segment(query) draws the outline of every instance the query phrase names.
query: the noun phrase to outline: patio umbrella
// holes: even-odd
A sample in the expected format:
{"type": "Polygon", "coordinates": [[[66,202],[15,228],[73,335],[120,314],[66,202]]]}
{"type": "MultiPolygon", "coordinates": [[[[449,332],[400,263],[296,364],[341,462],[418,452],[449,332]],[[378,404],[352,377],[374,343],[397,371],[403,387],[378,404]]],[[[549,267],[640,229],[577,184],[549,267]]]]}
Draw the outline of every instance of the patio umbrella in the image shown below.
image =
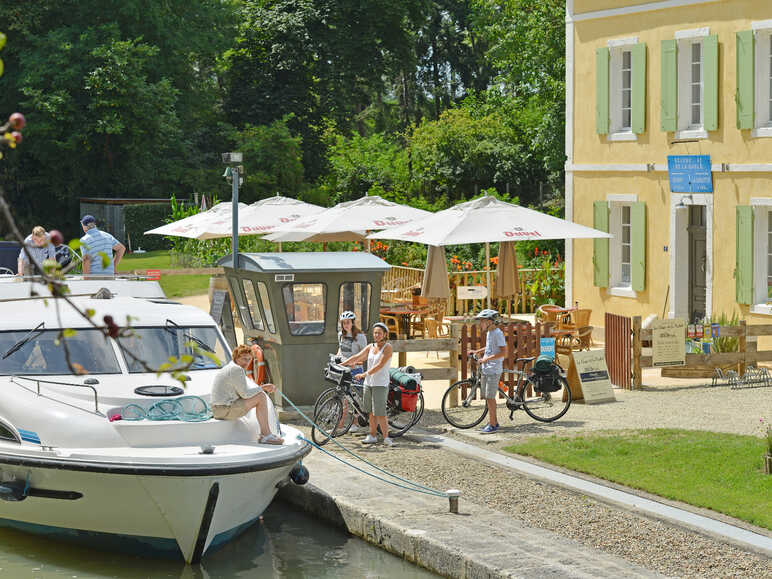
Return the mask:
{"type": "Polygon", "coordinates": [[[438,246],[429,246],[423,280],[421,290],[421,295],[426,298],[448,299],[450,295],[449,283],[446,259],[444,247],[438,246]]]}
{"type": "MultiPolygon", "coordinates": [[[[314,214],[322,212],[325,208],[317,205],[306,203],[300,200],[278,195],[266,198],[251,204],[239,212],[239,235],[260,235],[274,231],[277,227],[284,226],[314,214]]],[[[231,225],[213,228],[213,232],[223,237],[231,236],[231,225]]]]}
{"type": "MultiPolygon", "coordinates": [[[[430,216],[430,212],[386,200],[378,196],[365,196],[352,201],[344,202],[317,214],[277,228],[274,233],[265,238],[271,240],[278,240],[277,234],[289,232],[298,233],[291,240],[296,241],[312,240],[314,236],[321,234],[339,234],[353,231],[357,236],[366,231],[373,231],[407,224],[413,221],[430,216]]],[[[345,240],[340,237],[336,240],[345,240]]]]}
{"type": "MultiPolygon", "coordinates": [[[[232,203],[228,201],[219,203],[208,210],[145,232],[145,235],[152,234],[183,237],[201,240],[205,240],[230,236],[230,231],[232,220],[232,203]],[[217,233],[218,229],[227,228],[228,233],[224,235],[217,233]]],[[[246,204],[239,203],[239,212],[246,208],[246,204]]]]}
{"type": "Polygon", "coordinates": [[[607,238],[612,237],[607,233],[500,200],[492,196],[484,196],[477,199],[459,204],[411,223],[370,234],[368,238],[392,239],[422,243],[430,245],[443,245],[481,243],[486,243],[486,267],[489,302],[491,289],[490,274],[489,243],[505,241],[583,238],[607,238]]]}
{"type": "Polygon", "coordinates": [[[366,231],[347,231],[327,233],[310,234],[302,231],[276,231],[265,236],[264,239],[276,242],[290,242],[305,241],[318,242],[347,241],[366,241],[366,231]]]}
{"type": "Polygon", "coordinates": [[[495,288],[495,295],[499,298],[503,298],[513,296],[518,294],[520,290],[520,284],[517,269],[516,253],[514,246],[514,242],[500,242],[497,268],[497,276],[495,288]]]}

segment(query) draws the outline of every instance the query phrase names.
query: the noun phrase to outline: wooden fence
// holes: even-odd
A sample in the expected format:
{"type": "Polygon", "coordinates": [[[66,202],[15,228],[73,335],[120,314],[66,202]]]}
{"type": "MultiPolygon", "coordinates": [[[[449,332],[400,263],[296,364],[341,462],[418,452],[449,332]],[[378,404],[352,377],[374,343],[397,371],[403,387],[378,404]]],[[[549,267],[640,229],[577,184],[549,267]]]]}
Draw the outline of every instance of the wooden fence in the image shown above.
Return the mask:
{"type": "MultiPolygon", "coordinates": [[[[708,354],[687,353],[685,357],[686,366],[703,367],[735,367],[740,375],[744,373],[747,365],[754,365],[758,362],[772,362],[772,350],[757,351],[757,339],[761,336],[772,336],[772,324],[749,325],[743,319],[738,326],[719,326],[719,338],[728,337],[735,337],[738,341],[738,349],[734,352],[715,352],[708,354]]],[[[644,356],[643,349],[643,343],[653,340],[653,333],[651,329],[641,329],[641,318],[637,316],[632,318],[632,332],[633,378],[634,388],[642,386],[641,369],[645,367],[653,367],[653,356],[647,352],[644,356]]]]}
{"type": "MultiPolygon", "coordinates": [[[[632,389],[631,372],[631,340],[632,334],[630,318],[606,312],[605,317],[605,357],[611,383],[616,386],[626,389],[632,389]]],[[[640,328],[640,316],[638,322],[640,328]]]]}
{"type": "MultiPolygon", "coordinates": [[[[385,274],[382,281],[382,301],[386,302],[395,301],[409,301],[412,297],[412,290],[421,287],[424,273],[422,269],[399,266],[393,266],[385,274]]],[[[456,295],[456,287],[465,286],[486,285],[486,271],[457,271],[448,273],[451,289],[451,296],[448,302],[447,315],[464,315],[470,312],[476,312],[488,306],[485,299],[475,300],[457,300],[456,295]]],[[[504,300],[492,298],[491,305],[506,315],[521,313],[532,313],[536,306],[536,296],[531,293],[530,288],[537,270],[533,269],[518,269],[521,292],[512,298],[504,300]]],[[[495,287],[497,272],[493,269],[490,273],[492,287],[495,287]]]]}

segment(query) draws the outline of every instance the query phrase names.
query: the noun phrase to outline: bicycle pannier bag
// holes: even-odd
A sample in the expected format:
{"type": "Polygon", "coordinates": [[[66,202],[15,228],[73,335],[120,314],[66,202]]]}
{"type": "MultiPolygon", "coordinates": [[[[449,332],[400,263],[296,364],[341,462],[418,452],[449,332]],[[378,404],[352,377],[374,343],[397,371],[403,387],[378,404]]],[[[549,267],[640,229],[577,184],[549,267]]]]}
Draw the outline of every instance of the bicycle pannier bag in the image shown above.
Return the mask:
{"type": "Polygon", "coordinates": [[[418,393],[415,391],[411,391],[404,389],[400,387],[402,390],[400,396],[400,404],[402,412],[414,412],[416,409],[418,397],[418,393]]]}
{"type": "Polygon", "coordinates": [[[559,366],[555,365],[551,357],[546,355],[540,355],[537,359],[534,365],[532,374],[528,377],[538,392],[555,392],[561,389],[562,385],[560,379],[560,371],[559,366]]]}

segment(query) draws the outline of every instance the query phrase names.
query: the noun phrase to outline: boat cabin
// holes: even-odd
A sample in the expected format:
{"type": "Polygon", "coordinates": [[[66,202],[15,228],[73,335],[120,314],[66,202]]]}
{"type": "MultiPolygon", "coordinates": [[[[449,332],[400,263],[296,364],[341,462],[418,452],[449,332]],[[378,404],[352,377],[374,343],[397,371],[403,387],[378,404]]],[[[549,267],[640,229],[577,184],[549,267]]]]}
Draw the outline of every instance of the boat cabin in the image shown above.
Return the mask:
{"type": "MultiPolygon", "coordinates": [[[[234,267],[232,255],[225,256],[219,263],[224,269],[246,339],[254,337],[262,339],[270,380],[296,405],[311,405],[326,385],[321,372],[330,354],[338,350],[339,313],[348,310],[355,311],[357,327],[369,334],[372,324],[378,320],[382,276],[390,267],[386,262],[369,253],[343,252],[295,252],[291,253],[238,253],[238,267],[234,267]]],[[[277,398],[275,404],[285,406],[285,401],[277,398]]]]}

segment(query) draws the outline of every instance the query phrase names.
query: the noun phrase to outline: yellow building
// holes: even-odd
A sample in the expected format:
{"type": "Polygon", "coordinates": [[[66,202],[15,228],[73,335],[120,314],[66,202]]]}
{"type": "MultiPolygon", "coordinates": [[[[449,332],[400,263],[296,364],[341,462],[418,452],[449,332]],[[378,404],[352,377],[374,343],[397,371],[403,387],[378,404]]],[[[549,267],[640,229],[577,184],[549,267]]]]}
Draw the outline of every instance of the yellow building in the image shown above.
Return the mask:
{"type": "Polygon", "coordinates": [[[672,0],[643,2],[639,0],[568,0],[566,24],[566,219],[612,232],[612,240],[575,240],[566,246],[566,302],[593,309],[592,325],[603,326],[604,311],[627,315],[678,317],[689,319],[735,312],[753,323],[770,323],[772,312],[772,0],[672,0]],[[700,161],[690,156],[709,156],[709,167],[700,183],[699,171],[689,172],[681,192],[670,192],[677,176],[668,173],[668,156],[676,163],[700,161]],[[712,182],[712,193],[703,190],[712,182]]]}

